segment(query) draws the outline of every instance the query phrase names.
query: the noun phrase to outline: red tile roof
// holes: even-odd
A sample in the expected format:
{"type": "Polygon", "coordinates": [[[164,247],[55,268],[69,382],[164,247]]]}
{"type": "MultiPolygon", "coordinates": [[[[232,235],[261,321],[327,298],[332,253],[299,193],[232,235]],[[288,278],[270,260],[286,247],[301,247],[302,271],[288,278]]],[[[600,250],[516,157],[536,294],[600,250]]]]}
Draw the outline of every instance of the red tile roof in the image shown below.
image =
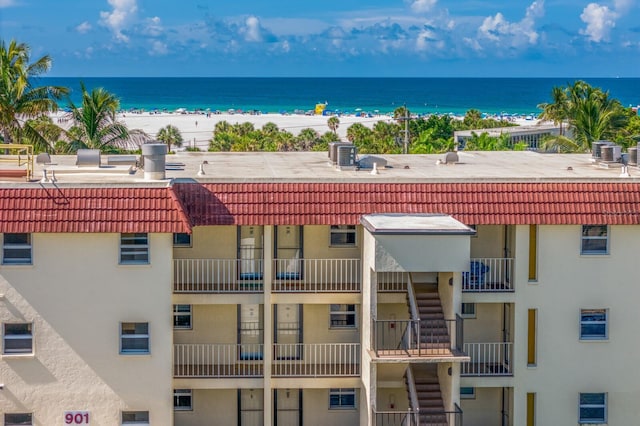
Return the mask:
{"type": "Polygon", "coordinates": [[[73,233],[142,232],[159,233],[190,232],[190,225],[179,202],[171,188],[120,188],[106,187],[84,188],[39,188],[0,188],[0,233],[29,233],[33,232],[52,233],[73,233]]]}
{"type": "Polygon", "coordinates": [[[230,224],[247,225],[358,224],[361,215],[373,213],[446,213],[467,224],[640,224],[640,183],[581,182],[577,183],[500,183],[488,182],[484,183],[287,183],[219,183],[205,184],[181,183],[173,186],[193,226],[230,224]]]}

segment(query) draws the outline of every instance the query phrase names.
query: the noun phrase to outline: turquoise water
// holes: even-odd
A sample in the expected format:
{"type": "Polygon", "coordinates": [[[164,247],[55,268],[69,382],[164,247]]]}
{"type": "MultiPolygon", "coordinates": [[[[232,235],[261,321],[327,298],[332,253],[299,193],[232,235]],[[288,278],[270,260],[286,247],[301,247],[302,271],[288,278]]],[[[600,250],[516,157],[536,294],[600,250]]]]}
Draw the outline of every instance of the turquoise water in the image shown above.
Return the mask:
{"type": "MultiPolygon", "coordinates": [[[[573,78],[325,78],[77,78],[40,78],[42,84],[61,85],[71,87],[73,102],[79,102],[80,80],[84,82],[87,88],[102,87],[120,97],[122,109],[140,108],[150,111],[156,109],[173,111],[179,108],[226,111],[230,109],[254,110],[274,113],[312,110],[316,103],[327,103],[327,109],[345,112],[391,112],[399,106],[405,105],[414,113],[445,113],[461,114],[473,108],[488,114],[508,113],[525,115],[539,113],[537,105],[551,100],[550,94],[553,86],[563,86],[574,82],[573,78]]],[[[630,79],[602,79],[585,79],[589,84],[607,90],[625,106],[640,105],[640,78],[630,79]]]]}

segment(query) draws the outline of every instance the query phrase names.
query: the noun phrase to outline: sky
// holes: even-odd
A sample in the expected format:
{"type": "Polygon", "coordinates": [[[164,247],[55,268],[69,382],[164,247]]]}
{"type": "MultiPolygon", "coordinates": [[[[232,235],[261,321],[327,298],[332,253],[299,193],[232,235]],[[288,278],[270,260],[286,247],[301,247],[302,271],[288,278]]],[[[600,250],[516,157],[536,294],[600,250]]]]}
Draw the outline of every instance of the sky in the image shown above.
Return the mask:
{"type": "Polygon", "coordinates": [[[593,2],[570,0],[270,0],[0,0],[0,37],[5,43],[12,39],[29,44],[33,59],[48,54],[53,58],[53,67],[47,75],[55,77],[172,76],[224,77],[228,76],[285,77],[640,77],[640,0],[597,0],[593,2]]]}

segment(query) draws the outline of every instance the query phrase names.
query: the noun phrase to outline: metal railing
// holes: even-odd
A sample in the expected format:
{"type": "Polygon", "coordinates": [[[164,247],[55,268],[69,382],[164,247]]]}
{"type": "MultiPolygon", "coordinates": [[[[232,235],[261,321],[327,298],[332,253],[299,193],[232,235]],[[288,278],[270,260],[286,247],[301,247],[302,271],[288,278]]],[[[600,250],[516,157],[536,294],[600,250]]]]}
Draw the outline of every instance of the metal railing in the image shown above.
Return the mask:
{"type": "Polygon", "coordinates": [[[419,402],[414,378],[412,368],[410,365],[406,370],[405,377],[406,377],[407,389],[409,397],[410,408],[415,411],[419,411],[419,402]]]}
{"type": "Polygon", "coordinates": [[[308,344],[300,343],[298,344],[273,344],[273,359],[272,373],[273,377],[290,377],[294,376],[305,377],[356,376],[360,376],[360,343],[328,343],[308,344]]]}
{"type": "Polygon", "coordinates": [[[261,377],[263,373],[263,344],[174,344],[173,362],[174,366],[174,377],[192,377],[207,378],[230,377],[261,377]]]}
{"type": "Polygon", "coordinates": [[[261,259],[174,259],[174,291],[182,293],[249,293],[262,292],[263,286],[263,263],[261,259]]]}
{"type": "Polygon", "coordinates": [[[378,292],[407,292],[407,284],[409,280],[409,273],[405,272],[378,272],[376,277],[378,286],[378,292]]]}
{"type": "Polygon", "coordinates": [[[435,356],[452,355],[453,351],[463,353],[462,318],[456,314],[456,319],[448,319],[424,321],[420,320],[381,320],[373,319],[374,341],[374,349],[377,356],[435,356]]]}
{"type": "Polygon", "coordinates": [[[514,291],[513,282],[513,258],[472,258],[470,262],[469,270],[462,273],[462,290],[466,292],[510,292],[514,291]]]}
{"type": "Polygon", "coordinates": [[[411,410],[405,411],[381,411],[373,410],[373,416],[375,421],[374,426],[420,426],[419,419],[419,412],[411,410]]]}
{"type": "Polygon", "coordinates": [[[464,343],[464,352],[470,356],[471,361],[461,365],[461,375],[468,376],[509,376],[513,375],[512,365],[513,349],[513,343],[509,342],[500,342],[496,343],[464,343]]]}
{"type": "Polygon", "coordinates": [[[274,259],[274,271],[273,292],[309,292],[313,293],[332,292],[359,292],[361,280],[360,259],[274,259]]]}
{"type": "Polygon", "coordinates": [[[456,404],[454,404],[454,411],[439,411],[419,412],[419,425],[430,426],[463,426],[463,413],[460,407],[456,404]]]}

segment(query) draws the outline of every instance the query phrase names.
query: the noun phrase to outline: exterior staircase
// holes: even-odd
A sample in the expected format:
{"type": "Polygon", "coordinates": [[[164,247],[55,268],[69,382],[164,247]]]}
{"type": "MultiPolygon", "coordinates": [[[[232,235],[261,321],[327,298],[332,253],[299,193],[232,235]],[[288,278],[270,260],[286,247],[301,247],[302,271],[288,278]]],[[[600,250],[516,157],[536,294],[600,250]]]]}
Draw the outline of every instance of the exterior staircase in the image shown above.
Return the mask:
{"type": "Polygon", "coordinates": [[[440,385],[437,376],[426,374],[417,369],[414,379],[419,408],[419,426],[449,426],[446,413],[445,415],[443,400],[440,390],[440,385]]]}
{"type": "Polygon", "coordinates": [[[441,351],[449,351],[451,347],[449,334],[437,288],[432,285],[415,285],[414,288],[419,317],[420,317],[420,335],[421,349],[441,351]]]}

